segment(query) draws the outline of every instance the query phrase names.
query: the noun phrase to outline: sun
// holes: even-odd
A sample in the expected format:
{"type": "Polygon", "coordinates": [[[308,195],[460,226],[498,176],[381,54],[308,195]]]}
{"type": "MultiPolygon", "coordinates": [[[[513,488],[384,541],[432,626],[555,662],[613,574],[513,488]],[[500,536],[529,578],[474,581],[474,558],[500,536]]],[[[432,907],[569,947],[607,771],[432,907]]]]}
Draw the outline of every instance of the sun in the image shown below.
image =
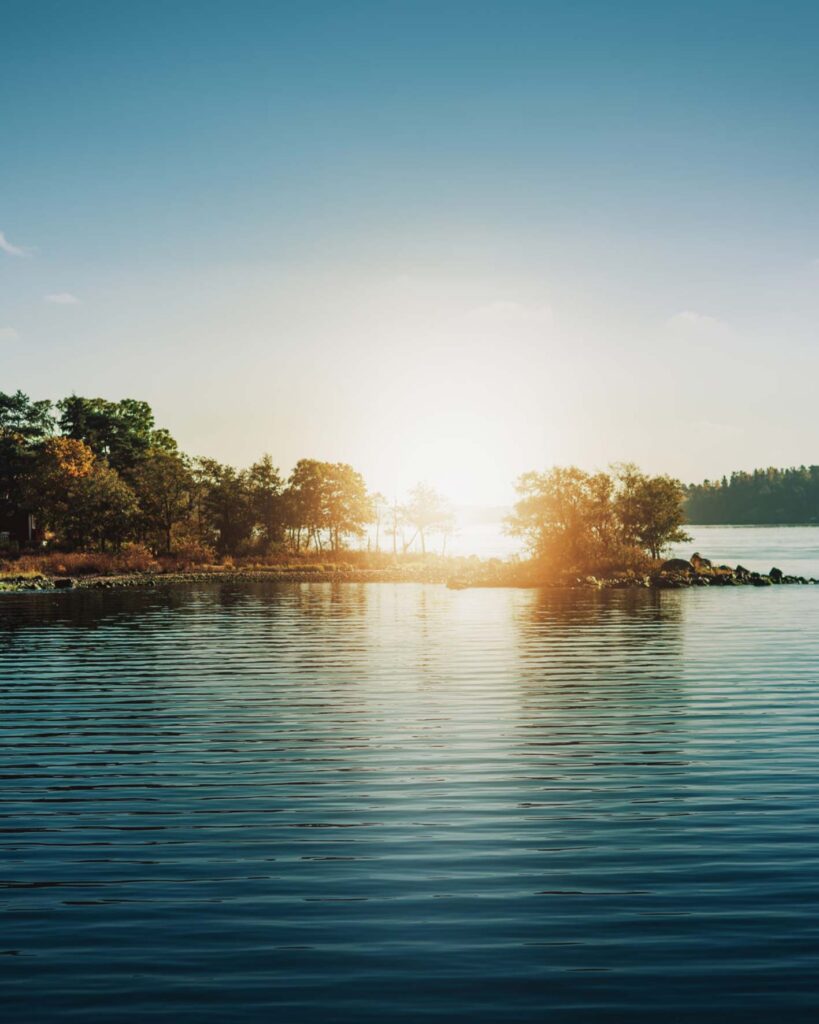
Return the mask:
{"type": "Polygon", "coordinates": [[[485,421],[477,418],[455,423],[428,425],[427,429],[404,438],[401,448],[400,477],[403,491],[420,481],[435,487],[453,506],[495,504],[508,488],[507,475],[496,450],[497,443],[485,421]]]}

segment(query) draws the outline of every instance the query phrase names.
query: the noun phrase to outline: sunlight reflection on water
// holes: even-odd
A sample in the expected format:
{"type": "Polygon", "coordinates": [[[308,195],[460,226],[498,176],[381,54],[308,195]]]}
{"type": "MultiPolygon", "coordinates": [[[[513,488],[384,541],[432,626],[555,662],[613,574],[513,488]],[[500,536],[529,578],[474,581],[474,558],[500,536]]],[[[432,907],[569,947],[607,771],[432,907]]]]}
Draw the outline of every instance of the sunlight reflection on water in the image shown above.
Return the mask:
{"type": "Polygon", "coordinates": [[[819,894],[818,587],[653,592],[451,591],[430,585],[215,585],[159,591],[10,595],[0,607],[0,739],[4,1021],[325,1021],[655,1021],[672,1005],[676,1021],[803,1019],[817,992],[819,894]]]}

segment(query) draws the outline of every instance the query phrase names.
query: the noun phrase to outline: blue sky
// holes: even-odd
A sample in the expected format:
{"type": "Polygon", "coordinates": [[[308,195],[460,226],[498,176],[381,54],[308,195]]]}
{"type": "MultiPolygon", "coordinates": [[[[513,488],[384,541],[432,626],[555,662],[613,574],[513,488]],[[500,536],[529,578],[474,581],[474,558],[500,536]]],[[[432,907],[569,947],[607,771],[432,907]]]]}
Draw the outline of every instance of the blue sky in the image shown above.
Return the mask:
{"type": "Polygon", "coordinates": [[[522,469],[572,460],[590,468],[623,458],[694,479],[761,464],[819,461],[819,420],[816,414],[819,211],[816,199],[819,5],[797,3],[257,2],[1,2],[4,44],[0,73],[0,338],[3,387],[55,398],[69,391],[146,398],[187,449],[242,463],[269,449],[285,470],[301,455],[352,461],[382,490],[401,490],[421,475],[465,500],[508,500],[510,482],[522,469]]]}

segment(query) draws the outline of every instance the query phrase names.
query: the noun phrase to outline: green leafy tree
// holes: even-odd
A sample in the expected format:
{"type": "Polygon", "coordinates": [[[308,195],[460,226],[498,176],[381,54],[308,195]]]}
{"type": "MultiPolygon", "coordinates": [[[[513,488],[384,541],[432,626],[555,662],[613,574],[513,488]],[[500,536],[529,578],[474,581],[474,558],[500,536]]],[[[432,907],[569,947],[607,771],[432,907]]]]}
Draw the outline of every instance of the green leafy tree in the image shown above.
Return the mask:
{"type": "Polygon", "coordinates": [[[234,555],[250,542],[254,525],[254,515],[247,475],[238,471],[233,467],[208,458],[198,460],[197,484],[200,490],[200,505],[206,542],[213,544],[219,553],[234,555]]]}
{"type": "Polygon", "coordinates": [[[302,535],[306,535],[306,547],[312,543],[318,550],[322,548],[321,532],[328,526],[324,487],[326,463],[311,459],[303,459],[298,461],[289,478],[286,496],[288,517],[294,537],[296,551],[301,547],[302,535]]]}
{"type": "Polygon", "coordinates": [[[300,545],[302,533],[320,551],[326,543],[333,551],[338,551],[349,536],[361,536],[373,518],[373,505],[362,476],[348,464],[324,462],[305,458],[297,463],[289,479],[286,495],[287,515],[296,539],[296,548],[300,545]]]}
{"type": "Polygon", "coordinates": [[[62,437],[55,437],[45,441],[39,450],[27,480],[26,502],[53,533],[58,545],[78,549],[117,547],[132,536],[139,510],[135,494],[128,484],[105,462],[96,458],[92,450],[84,442],[62,437]]]}
{"type": "Polygon", "coordinates": [[[286,522],[286,512],[283,497],[284,482],[277,467],[275,467],[270,454],[264,454],[260,460],[252,465],[247,472],[247,483],[252,514],[263,546],[268,550],[283,539],[286,522]]]}
{"type": "Polygon", "coordinates": [[[346,539],[352,536],[361,536],[365,533],[367,524],[373,521],[374,515],[373,502],[367,491],[363,476],[350,465],[342,463],[325,464],[325,493],[327,525],[331,547],[336,552],[340,550],[346,539]]]}
{"type": "Polygon", "coordinates": [[[691,485],[687,490],[685,506],[687,520],[692,523],[711,524],[721,523],[744,524],[794,524],[819,522],[819,464],[779,469],[771,467],[747,472],[735,472],[719,481],[705,481],[701,484],[691,485]]]}
{"type": "Polygon", "coordinates": [[[156,551],[161,548],[165,553],[172,553],[175,531],[190,520],[192,508],[194,480],[188,461],[177,453],[163,449],[150,449],[137,464],[132,472],[133,484],[140,507],[142,524],[156,551]]]}
{"type": "Polygon", "coordinates": [[[615,503],[624,538],[629,543],[635,543],[648,550],[652,557],[658,558],[670,544],[684,542],[691,539],[684,529],[685,517],[683,503],[685,496],[685,489],[681,482],[668,476],[647,476],[630,464],[621,468],[619,476],[620,487],[615,503]]]}
{"type": "Polygon", "coordinates": [[[98,457],[105,458],[111,467],[128,476],[139,462],[153,449],[176,451],[176,444],[166,430],[157,430],[152,410],[147,402],[130,399],[116,401],[72,395],[57,403],[60,430],[65,436],[85,442],[98,457]]]}
{"type": "Polygon", "coordinates": [[[52,413],[52,404],[49,400],[33,401],[19,390],[13,394],[0,393],[0,516],[10,516],[22,507],[24,488],[41,443],[53,433],[54,421],[52,413]]]}

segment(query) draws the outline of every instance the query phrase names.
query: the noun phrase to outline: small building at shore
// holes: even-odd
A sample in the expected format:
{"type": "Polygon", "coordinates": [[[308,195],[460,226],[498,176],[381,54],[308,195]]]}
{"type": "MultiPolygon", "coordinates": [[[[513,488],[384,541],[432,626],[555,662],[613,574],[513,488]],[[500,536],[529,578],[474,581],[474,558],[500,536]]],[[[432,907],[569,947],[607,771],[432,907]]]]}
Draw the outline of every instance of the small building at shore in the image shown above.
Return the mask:
{"type": "Polygon", "coordinates": [[[0,513],[0,550],[7,548],[20,548],[37,546],[41,545],[43,537],[42,532],[36,521],[34,514],[18,508],[15,512],[6,514],[0,513]]]}

